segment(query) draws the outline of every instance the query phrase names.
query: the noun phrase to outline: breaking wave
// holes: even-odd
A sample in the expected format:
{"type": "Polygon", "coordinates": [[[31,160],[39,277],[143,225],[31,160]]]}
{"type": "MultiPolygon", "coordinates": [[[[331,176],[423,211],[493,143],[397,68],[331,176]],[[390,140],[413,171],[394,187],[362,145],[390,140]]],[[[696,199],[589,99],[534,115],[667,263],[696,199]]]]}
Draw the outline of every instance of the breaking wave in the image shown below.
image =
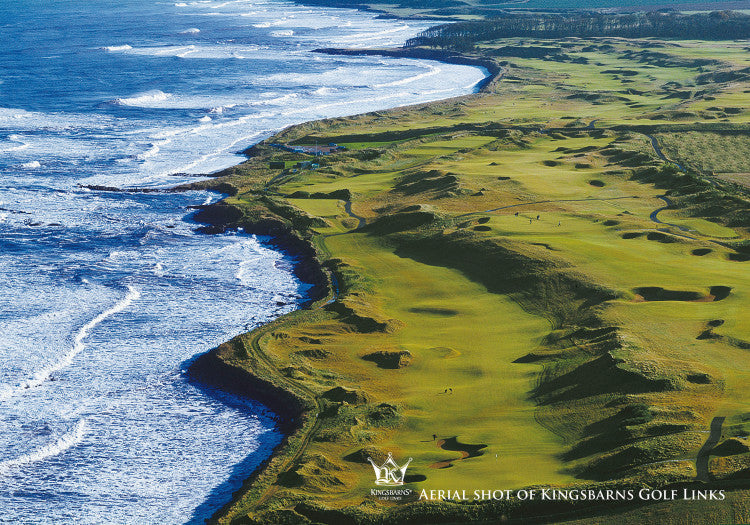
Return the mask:
{"type": "Polygon", "coordinates": [[[132,46],[126,44],[124,45],[106,46],[101,49],[103,49],[108,52],[117,52],[131,50],[132,46]]]}
{"type": "Polygon", "coordinates": [[[0,475],[7,474],[11,469],[22,467],[29,464],[39,462],[57,456],[81,443],[84,437],[86,428],[85,419],[80,419],[70,431],[63,435],[56,441],[31,452],[16,458],[0,462],[0,475]]]}
{"type": "Polygon", "coordinates": [[[172,94],[163,92],[158,90],[151,91],[135,95],[131,97],[118,98],[113,101],[116,104],[130,106],[146,106],[155,103],[162,102],[172,97],[172,94]]]}
{"type": "Polygon", "coordinates": [[[6,399],[11,396],[19,394],[25,390],[36,387],[48,380],[55,373],[65,368],[71,364],[76,356],[85,348],[84,340],[92,329],[109,317],[123,311],[134,301],[140,297],[140,293],[132,286],[128,286],[128,292],[124,298],[116,303],[113,307],[99,314],[79,329],[74,338],[73,345],[69,352],[63,355],[58,361],[47,366],[33,374],[32,378],[22,382],[18,387],[4,391],[0,399],[6,399]]]}

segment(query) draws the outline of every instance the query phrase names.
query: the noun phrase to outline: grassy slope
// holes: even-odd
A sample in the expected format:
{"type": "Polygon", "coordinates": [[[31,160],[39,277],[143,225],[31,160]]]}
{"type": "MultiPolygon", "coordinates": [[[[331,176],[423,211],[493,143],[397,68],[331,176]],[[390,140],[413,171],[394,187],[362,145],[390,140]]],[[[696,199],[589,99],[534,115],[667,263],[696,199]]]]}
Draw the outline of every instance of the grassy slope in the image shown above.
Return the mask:
{"type": "MultiPolygon", "coordinates": [[[[392,451],[397,460],[412,456],[413,489],[518,488],[534,484],[570,485],[613,479],[618,483],[658,484],[695,478],[695,458],[713,416],[726,416],[723,438],[747,435],[747,405],[750,278],[740,243],[750,237],[742,211],[748,202],[737,187],[715,180],[697,159],[705,154],[714,166],[744,144],[750,110],[717,114],[706,107],[738,107],[737,97],[750,83],[696,85],[695,77],[713,69],[742,67],[734,45],[711,44],[711,54],[692,43],[657,44],[675,60],[657,67],[641,60],[642,43],[614,40],[577,43],[565,53],[588,58],[588,65],[513,58],[502,81],[491,84],[488,92],[444,102],[302,125],[286,130],[268,142],[339,142],[353,149],[321,160],[320,170],[278,173],[264,168],[282,153],[264,145],[255,148],[256,158],[228,172],[222,180],[238,189],[230,202],[242,208],[249,224],[265,216],[290,223],[313,242],[340,285],[335,301],[281,320],[257,336],[257,349],[241,338],[250,356],[263,353],[285,381],[299,384],[323,412],[292,441],[306,446],[282,450],[281,476],[265,476],[218,521],[299,522],[342,522],[319,509],[338,509],[364,523],[390,511],[390,522],[414,518],[408,506],[394,511],[369,497],[373,471],[364,458],[392,451]],[[638,287],[659,287],[706,297],[716,285],[732,287],[721,301],[642,301],[638,287]],[[642,132],[653,126],[668,155],[693,170],[689,176],[670,175],[642,132]],[[364,217],[369,225],[354,233],[357,222],[336,198],[284,198],[295,192],[324,192],[351,191],[353,215],[364,217]],[[485,447],[477,457],[461,460],[461,453],[438,449],[431,435],[485,447]],[[718,122],[740,137],[725,143],[700,130],[718,122]],[[658,219],[687,229],[651,221],[665,191],[678,206],[660,213],[658,219]],[[693,128],[683,145],[671,126],[693,128]],[[691,62],[695,54],[718,61],[710,67],[691,62]]],[[[750,467],[749,455],[712,463],[714,476],[721,478],[750,467]]],[[[697,513],[705,523],[727,522],[707,505],[675,506],[674,511],[697,513]]],[[[467,521],[467,511],[439,504],[433,512],[467,521]]],[[[730,506],[736,523],[750,518],[737,497],[730,506]]],[[[628,519],[637,520],[660,510],[628,511],[628,519]]],[[[233,364],[257,370],[257,364],[234,357],[233,364]]],[[[506,43],[487,43],[485,53],[506,43]]]]}

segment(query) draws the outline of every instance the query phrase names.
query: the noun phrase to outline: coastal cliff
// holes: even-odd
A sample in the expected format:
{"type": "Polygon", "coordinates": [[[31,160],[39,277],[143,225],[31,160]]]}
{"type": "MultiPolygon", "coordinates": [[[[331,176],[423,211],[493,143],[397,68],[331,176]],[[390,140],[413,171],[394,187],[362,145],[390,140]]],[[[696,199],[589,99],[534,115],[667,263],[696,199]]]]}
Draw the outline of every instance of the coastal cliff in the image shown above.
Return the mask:
{"type": "Polygon", "coordinates": [[[289,221],[269,213],[260,218],[247,217],[239,207],[220,201],[219,202],[199,207],[192,217],[194,221],[208,225],[200,227],[199,231],[209,234],[241,229],[244,233],[270,237],[269,244],[278,250],[288,254],[296,259],[293,269],[294,275],[303,282],[313,286],[308,290],[303,307],[318,300],[327,294],[330,284],[326,275],[321,266],[317,253],[308,236],[306,237],[292,226],[289,221]]]}

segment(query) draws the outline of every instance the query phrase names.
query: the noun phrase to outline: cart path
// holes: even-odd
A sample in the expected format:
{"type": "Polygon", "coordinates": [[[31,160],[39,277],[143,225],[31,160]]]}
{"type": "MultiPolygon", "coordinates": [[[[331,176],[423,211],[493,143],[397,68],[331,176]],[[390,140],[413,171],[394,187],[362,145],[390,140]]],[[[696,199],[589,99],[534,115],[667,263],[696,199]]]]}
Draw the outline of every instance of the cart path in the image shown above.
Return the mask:
{"type": "Polygon", "coordinates": [[[714,417],[711,423],[709,436],[697,454],[696,463],[696,479],[700,481],[708,482],[710,478],[709,466],[710,454],[713,449],[718,443],[722,434],[722,426],[726,418],[721,416],[719,417],[714,417]]]}

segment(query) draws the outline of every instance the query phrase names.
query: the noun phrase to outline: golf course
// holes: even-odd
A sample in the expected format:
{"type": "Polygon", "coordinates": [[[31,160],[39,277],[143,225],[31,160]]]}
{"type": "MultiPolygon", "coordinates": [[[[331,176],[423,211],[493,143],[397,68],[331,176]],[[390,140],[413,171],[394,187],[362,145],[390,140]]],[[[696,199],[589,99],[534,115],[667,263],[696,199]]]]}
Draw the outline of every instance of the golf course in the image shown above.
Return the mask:
{"type": "MultiPolygon", "coordinates": [[[[224,524],[298,523],[363,524],[420,523],[741,523],[750,521],[750,389],[750,55],[746,41],[607,37],[534,38],[526,36],[475,40],[455,51],[441,43],[441,52],[496,64],[497,74],[476,94],[439,102],[304,124],[289,128],[247,150],[248,160],[192,187],[216,189],[230,196],[196,213],[209,231],[240,228],[249,233],[270,234],[287,246],[302,247],[299,265],[317,277],[319,294],[310,305],[225,343],[193,366],[198,369],[208,360],[276,400],[270,406],[285,416],[288,437],[213,521],[224,524]],[[569,489],[722,489],[723,501],[522,501],[516,498],[485,501],[423,500],[421,491],[517,490],[531,487],[569,489]],[[380,466],[391,453],[398,466],[412,458],[402,486],[412,494],[396,500],[371,496],[375,478],[369,457],[380,466]],[[333,144],[342,148],[322,157],[293,151],[293,147],[333,144]]],[[[412,53],[437,49],[427,38],[405,49],[412,53]]]]}

